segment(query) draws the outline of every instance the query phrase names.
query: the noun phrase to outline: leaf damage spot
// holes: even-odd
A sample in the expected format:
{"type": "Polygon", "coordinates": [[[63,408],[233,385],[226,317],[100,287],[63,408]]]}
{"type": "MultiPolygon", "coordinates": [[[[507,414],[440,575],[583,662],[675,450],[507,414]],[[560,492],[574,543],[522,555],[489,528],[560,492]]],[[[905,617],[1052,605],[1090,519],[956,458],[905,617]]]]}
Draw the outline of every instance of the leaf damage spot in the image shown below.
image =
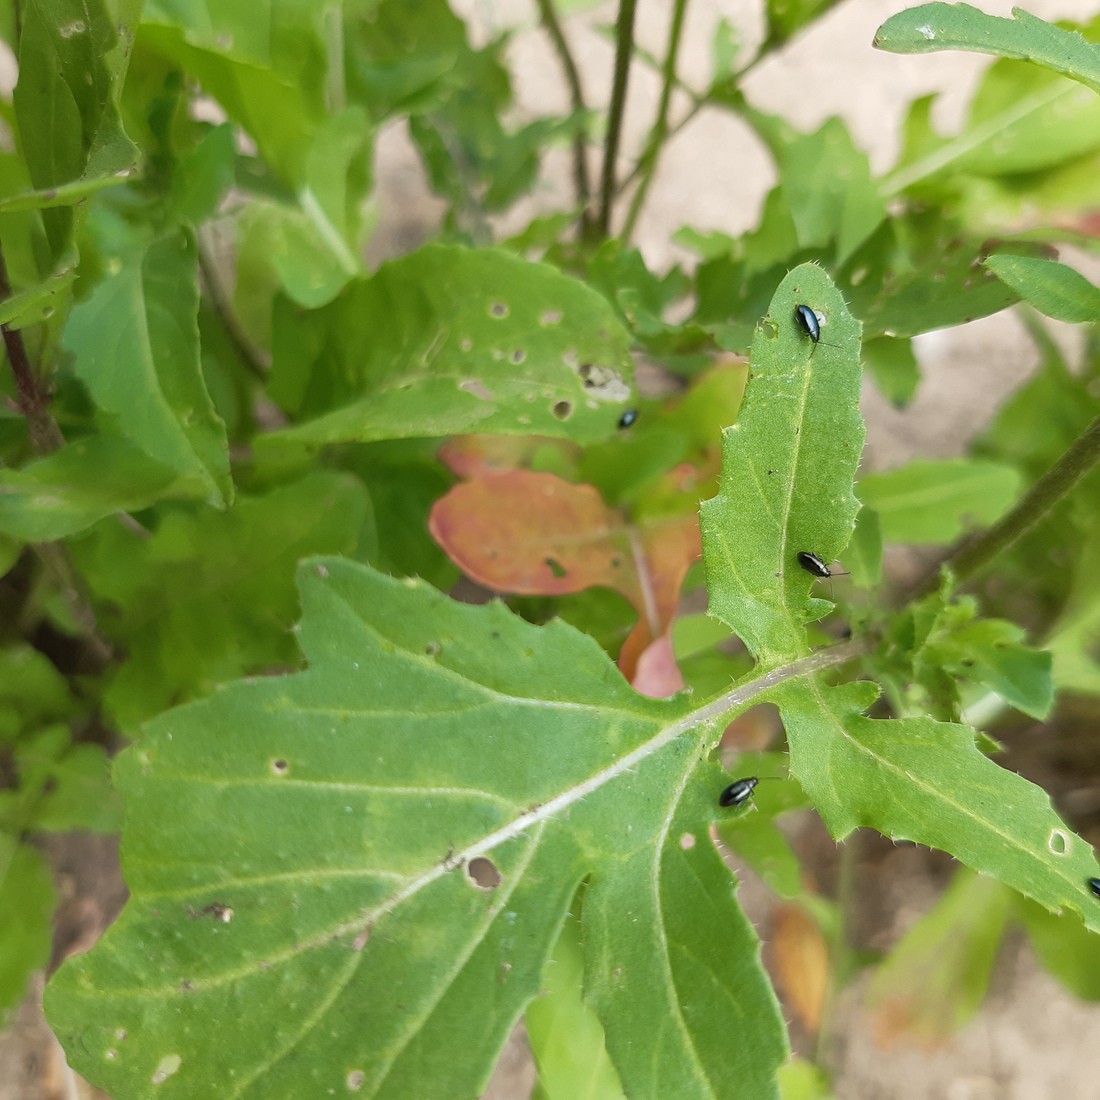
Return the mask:
{"type": "Polygon", "coordinates": [[[431,641],[426,644],[424,649],[425,655],[431,658],[437,657],[441,652],[442,647],[438,641],[431,641]]]}
{"type": "Polygon", "coordinates": [[[490,858],[479,856],[471,860],[466,867],[467,875],[471,882],[480,889],[489,890],[494,889],[500,885],[503,880],[503,876],[490,858]]]}
{"type": "Polygon", "coordinates": [[[322,564],[317,564],[316,571],[319,576],[323,578],[328,578],[329,574],[327,567],[322,564]]]}
{"type": "Polygon", "coordinates": [[[86,25],[83,20],[77,19],[58,27],[58,33],[62,38],[67,39],[79,34],[85,33],[86,25]]]}
{"type": "Polygon", "coordinates": [[[483,400],[490,401],[494,400],[495,396],[492,391],[487,388],[481,380],[477,379],[469,379],[459,383],[459,389],[470,393],[483,400]]]}
{"type": "Polygon", "coordinates": [[[623,380],[620,372],[610,367],[589,363],[583,363],[575,368],[581,379],[584,389],[590,396],[603,400],[619,403],[629,400],[632,395],[631,389],[623,380]]]}
{"type": "Polygon", "coordinates": [[[507,304],[502,302],[494,302],[489,304],[489,316],[500,319],[509,315],[509,308],[507,304]]]}
{"type": "Polygon", "coordinates": [[[525,361],[527,353],[522,349],[517,349],[512,352],[511,359],[513,363],[518,365],[525,361]]]}
{"type": "Polygon", "coordinates": [[[563,318],[563,314],[561,310],[553,309],[544,311],[539,318],[540,324],[544,326],[560,323],[563,318]]]}
{"type": "Polygon", "coordinates": [[[281,758],[277,758],[270,761],[270,767],[272,772],[276,775],[281,777],[287,775],[290,769],[288,761],[281,758]]]}
{"type": "Polygon", "coordinates": [[[1070,846],[1070,840],[1067,833],[1056,828],[1051,830],[1048,840],[1048,847],[1052,854],[1063,856],[1067,854],[1070,846]]]}
{"type": "Polygon", "coordinates": [[[554,558],[548,557],[544,559],[544,563],[549,567],[555,578],[559,579],[565,577],[568,571],[554,558]]]}
{"type": "Polygon", "coordinates": [[[346,1088],[351,1091],[358,1091],[362,1086],[366,1077],[363,1071],[356,1069],[348,1072],[345,1079],[346,1088]]]}
{"type": "Polygon", "coordinates": [[[696,843],[696,839],[693,834],[685,832],[680,839],[680,847],[684,850],[688,850],[694,847],[696,843]]]}
{"type": "Polygon", "coordinates": [[[571,415],[573,411],[573,403],[567,400],[561,400],[552,405],[552,412],[555,418],[562,421],[567,420],[571,415]]]}
{"type": "Polygon", "coordinates": [[[150,1079],[152,1084],[156,1085],[160,1084],[178,1071],[182,1063],[182,1058],[179,1054],[173,1053],[161,1057],[150,1079]]]}
{"type": "Polygon", "coordinates": [[[469,352],[472,348],[472,340],[469,338],[464,338],[460,343],[460,347],[462,351],[469,352]]]}
{"type": "Polygon", "coordinates": [[[358,933],[352,944],[352,949],[356,952],[362,951],[369,939],[371,928],[370,924],[358,933]]]}

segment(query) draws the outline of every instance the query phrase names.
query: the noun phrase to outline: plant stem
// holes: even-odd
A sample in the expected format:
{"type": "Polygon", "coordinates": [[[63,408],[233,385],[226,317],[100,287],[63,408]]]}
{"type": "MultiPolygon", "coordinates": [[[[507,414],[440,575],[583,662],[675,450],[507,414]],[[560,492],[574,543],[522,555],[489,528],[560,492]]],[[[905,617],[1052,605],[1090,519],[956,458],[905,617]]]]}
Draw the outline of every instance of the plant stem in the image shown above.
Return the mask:
{"type": "MultiPolygon", "coordinates": [[[[692,100],[692,106],[686,115],[667,132],[666,143],[674,137],[688,125],[705,106],[713,106],[724,107],[736,114],[741,113],[728,104],[710,98],[710,93],[699,94],[676,77],[673,85],[679,88],[692,100]]],[[[629,174],[617,184],[616,195],[620,194],[641,174],[645,167],[645,155],[644,152],[629,174]]],[[[770,50],[763,50],[735,75],[738,82],[751,72],[754,67],[769,55],[770,50]]]]}
{"type": "Polygon", "coordinates": [[[62,587],[62,594],[67,603],[94,660],[100,666],[106,665],[113,657],[112,646],[100,635],[94,611],[83,590],[81,579],[74,566],[67,547],[62,542],[42,542],[34,544],[34,549],[43,563],[52,571],[62,587]]]}
{"type": "Polygon", "coordinates": [[[950,567],[958,583],[962,584],[971,578],[1000,553],[1009,547],[1034,526],[1100,461],[1100,417],[1096,418],[1055,464],[1025,494],[1015,507],[991,528],[973,539],[963,543],[917,586],[913,595],[918,597],[936,589],[941,569],[945,566],[950,567]]]}
{"type": "Polygon", "coordinates": [[[615,177],[619,143],[625,106],[626,92],[633,47],[633,27],[637,0],[621,0],[617,24],[615,67],[602,171],[599,214],[594,229],[597,237],[606,238],[609,234],[612,207],[615,191],[615,177]]]}
{"type": "MultiPolygon", "coordinates": [[[[29,439],[34,450],[42,456],[64,447],[64,437],[49,412],[50,393],[30,363],[21,331],[3,323],[0,327],[19,396],[17,406],[20,413],[27,419],[29,439]]],[[[10,298],[12,293],[2,249],[0,247],[0,301],[10,298]]]]}
{"type": "Polygon", "coordinates": [[[668,112],[673,87],[676,82],[676,62],[688,0],[675,0],[670,27],[668,46],[664,66],[664,80],[657,114],[646,149],[635,168],[641,167],[642,177],[633,197],[627,218],[621,235],[624,241],[629,241],[655,172],[661,150],[668,137],[668,112]]]}
{"type": "Polygon", "coordinates": [[[815,1061],[820,1068],[827,1072],[829,1068],[829,1047],[832,1031],[832,1020],[837,992],[848,968],[848,929],[851,910],[858,893],[858,867],[860,832],[856,828],[839,846],[836,886],[836,917],[830,949],[830,972],[815,1047],[815,1061]]]}
{"type": "MultiPolygon", "coordinates": [[[[540,16],[545,29],[552,41],[562,67],[570,91],[573,113],[580,115],[587,111],[578,69],[564,34],[552,0],[537,0],[540,16]]],[[[580,223],[580,234],[583,239],[587,234],[591,212],[589,208],[591,196],[587,160],[587,139],[584,131],[576,133],[573,140],[574,182],[577,204],[581,208],[580,223]]]]}
{"type": "Polygon", "coordinates": [[[234,349],[251,374],[260,381],[267,382],[268,365],[244,332],[236,315],[230,305],[205,238],[201,230],[197,236],[199,266],[208,299],[222,327],[234,349]]]}

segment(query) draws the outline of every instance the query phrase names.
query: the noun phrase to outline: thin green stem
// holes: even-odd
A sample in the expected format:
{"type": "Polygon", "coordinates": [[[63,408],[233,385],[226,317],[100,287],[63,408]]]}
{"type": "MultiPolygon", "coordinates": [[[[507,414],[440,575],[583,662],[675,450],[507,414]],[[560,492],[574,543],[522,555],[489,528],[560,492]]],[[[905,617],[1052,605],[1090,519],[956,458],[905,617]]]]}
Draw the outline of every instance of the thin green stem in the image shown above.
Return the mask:
{"type": "Polygon", "coordinates": [[[951,569],[958,583],[962,584],[974,576],[999,554],[1013,544],[1046,516],[1050,511],[1100,460],[1100,417],[1096,418],[1053,466],[1027,492],[1012,510],[985,532],[962,544],[932,573],[917,586],[914,595],[919,596],[935,590],[942,567],[951,569]]]}
{"type": "Polygon", "coordinates": [[[633,49],[633,28],[637,0],[620,0],[616,37],[616,59],[605,144],[600,193],[600,207],[594,229],[596,237],[605,238],[609,235],[612,206],[615,194],[616,166],[624,112],[628,79],[633,49]]]}
{"type": "MultiPolygon", "coordinates": [[[[541,21],[555,48],[569,88],[573,113],[579,115],[587,111],[578,69],[564,34],[552,0],[537,0],[541,21]]],[[[581,208],[580,225],[582,237],[586,235],[591,212],[589,208],[591,197],[587,159],[587,136],[580,130],[573,139],[573,173],[577,204],[581,208]]]]}
{"type": "Polygon", "coordinates": [[[670,27],[668,45],[663,71],[664,79],[656,117],[646,149],[636,167],[642,167],[642,178],[634,194],[622,234],[623,241],[629,241],[655,172],[661,151],[668,138],[668,112],[673,88],[677,81],[676,72],[676,63],[688,0],[675,0],[670,27]]]}
{"type": "MultiPolygon", "coordinates": [[[[684,117],[669,129],[665,139],[666,143],[682,131],[697,115],[705,106],[722,106],[734,110],[728,103],[722,103],[711,98],[710,93],[698,94],[677,77],[673,84],[691,98],[692,106],[684,117]]],[[[617,184],[616,196],[625,191],[641,174],[645,166],[645,152],[627,175],[617,184]]],[[[762,50],[741,70],[735,75],[738,82],[751,72],[756,65],[767,57],[770,51],[762,50]]]]}
{"type": "Polygon", "coordinates": [[[207,299],[238,356],[253,376],[261,382],[267,382],[269,365],[262,353],[256,349],[244,331],[231,305],[218,273],[216,264],[202,230],[197,235],[199,268],[207,299]]]}
{"type": "Polygon", "coordinates": [[[822,1014],[816,1038],[815,1061],[820,1068],[828,1073],[833,1018],[837,993],[848,970],[849,954],[848,930],[852,908],[858,895],[858,868],[860,833],[857,828],[839,845],[835,901],[836,907],[836,918],[830,946],[830,968],[822,1014]]]}

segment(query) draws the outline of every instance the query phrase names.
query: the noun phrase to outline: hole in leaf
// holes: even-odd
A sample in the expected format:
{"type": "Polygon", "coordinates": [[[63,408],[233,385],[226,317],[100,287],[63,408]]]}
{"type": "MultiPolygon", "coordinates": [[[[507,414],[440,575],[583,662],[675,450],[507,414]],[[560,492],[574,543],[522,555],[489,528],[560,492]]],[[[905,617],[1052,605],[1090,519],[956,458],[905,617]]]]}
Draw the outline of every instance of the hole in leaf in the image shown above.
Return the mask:
{"type": "Polygon", "coordinates": [[[512,354],[511,359],[514,364],[521,364],[526,358],[526,351],[522,349],[516,349],[512,354]]]}
{"type": "Polygon", "coordinates": [[[560,420],[567,420],[573,411],[573,403],[567,400],[562,400],[555,403],[552,408],[553,415],[560,420]]]}
{"type": "Polygon", "coordinates": [[[695,847],[696,839],[692,833],[684,833],[680,839],[680,845],[682,849],[687,850],[695,847]]]}
{"type": "Polygon", "coordinates": [[[507,304],[502,302],[495,302],[490,304],[489,309],[489,314],[495,318],[503,318],[507,316],[509,312],[509,308],[507,304]]]}
{"type": "Polygon", "coordinates": [[[558,562],[554,559],[549,557],[544,559],[544,563],[550,568],[555,578],[564,578],[567,574],[567,570],[558,562]]]}
{"type": "Polygon", "coordinates": [[[437,657],[441,651],[441,644],[435,641],[431,641],[426,644],[424,652],[428,656],[432,658],[437,657]]]}
{"type": "Polygon", "coordinates": [[[1057,829],[1052,829],[1048,841],[1048,847],[1051,852],[1056,855],[1064,855],[1068,852],[1069,846],[1069,838],[1067,834],[1061,830],[1057,829]]]}
{"type": "Polygon", "coordinates": [[[485,857],[476,857],[467,864],[467,874],[472,883],[478,887],[485,890],[494,889],[502,883],[503,877],[492,861],[485,857]]]}
{"type": "Polygon", "coordinates": [[[563,316],[562,311],[551,309],[543,312],[540,316],[539,320],[541,325],[557,324],[562,320],[563,316]]]}
{"type": "Polygon", "coordinates": [[[152,1084],[159,1084],[178,1071],[182,1063],[182,1057],[178,1054],[173,1053],[164,1056],[158,1063],[155,1070],[150,1079],[152,1084]]]}
{"type": "Polygon", "coordinates": [[[289,771],[289,763],[284,759],[278,759],[274,759],[270,762],[270,766],[273,773],[279,776],[285,776],[289,771]]]}
{"type": "Polygon", "coordinates": [[[459,389],[471,393],[475,396],[484,400],[494,400],[494,393],[486,387],[483,382],[477,379],[470,379],[464,381],[459,384],[459,389]]]}
{"type": "Polygon", "coordinates": [[[358,1091],[361,1087],[366,1076],[362,1070],[352,1070],[346,1076],[345,1082],[347,1088],[352,1091],[358,1091]]]}

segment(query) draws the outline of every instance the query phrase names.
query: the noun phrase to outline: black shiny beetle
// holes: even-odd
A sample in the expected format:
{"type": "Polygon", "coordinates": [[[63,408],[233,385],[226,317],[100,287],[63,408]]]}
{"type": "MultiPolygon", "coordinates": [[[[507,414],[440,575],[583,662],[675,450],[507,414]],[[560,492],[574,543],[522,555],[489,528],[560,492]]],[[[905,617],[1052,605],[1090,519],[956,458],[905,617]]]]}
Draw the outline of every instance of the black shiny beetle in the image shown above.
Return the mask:
{"type": "Polygon", "coordinates": [[[748,800],[759,781],[757,777],[745,777],[737,779],[723,789],[719,796],[719,806],[724,807],[738,807],[748,800]]]}
{"type": "Polygon", "coordinates": [[[819,343],[823,343],[830,348],[838,346],[821,341],[821,323],[816,312],[809,305],[800,304],[795,306],[795,319],[804,336],[809,338],[815,347],[811,351],[811,358],[819,343]]]}
{"type": "Polygon", "coordinates": [[[795,306],[795,318],[805,335],[809,337],[815,345],[820,341],[820,323],[815,312],[809,305],[800,304],[795,306]]]}
{"type": "Polygon", "coordinates": [[[638,409],[626,409],[623,413],[619,420],[618,425],[620,429],[625,429],[631,426],[636,420],[638,416],[638,409]]]}
{"type": "Polygon", "coordinates": [[[849,572],[840,572],[832,570],[817,554],[806,551],[800,551],[796,555],[799,565],[806,571],[818,578],[825,579],[840,576],[848,576],[849,572]]]}
{"type": "Polygon", "coordinates": [[[1090,890],[1096,897],[1100,898],[1100,878],[1091,877],[1087,880],[1087,884],[1090,890]]]}

